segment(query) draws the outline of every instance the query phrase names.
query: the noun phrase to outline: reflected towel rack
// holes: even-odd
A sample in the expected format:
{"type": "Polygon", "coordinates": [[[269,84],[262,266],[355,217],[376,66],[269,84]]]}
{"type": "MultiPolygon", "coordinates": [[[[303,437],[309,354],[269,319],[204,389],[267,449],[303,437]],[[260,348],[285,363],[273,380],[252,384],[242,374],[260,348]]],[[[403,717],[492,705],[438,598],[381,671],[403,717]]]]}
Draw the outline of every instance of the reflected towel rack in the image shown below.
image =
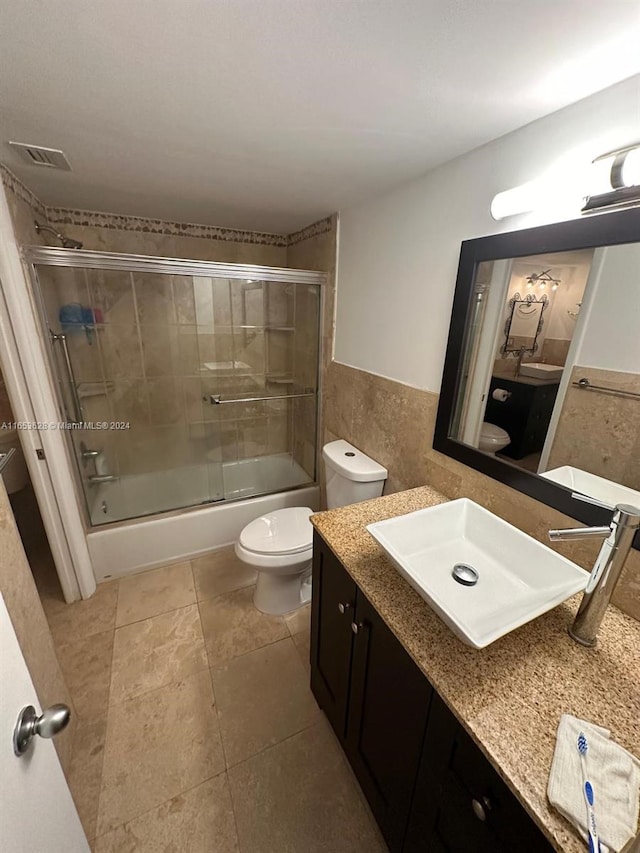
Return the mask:
{"type": "Polygon", "coordinates": [[[583,378],[579,380],[572,382],[573,386],[581,388],[585,390],[593,391],[629,398],[640,399],[640,393],[636,392],[610,388],[598,385],[593,385],[588,378],[583,378]]]}
{"type": "Polygon", "coordinates": [[[223,400],[220,395],[212,394],[203,396],[203,401],[214,405],[237,403],[243,403],[278,400],[311,397],[315,397],[315,392],[307,392],[307,393],[275,395],[256,397],[240,398],[223,400]]]}

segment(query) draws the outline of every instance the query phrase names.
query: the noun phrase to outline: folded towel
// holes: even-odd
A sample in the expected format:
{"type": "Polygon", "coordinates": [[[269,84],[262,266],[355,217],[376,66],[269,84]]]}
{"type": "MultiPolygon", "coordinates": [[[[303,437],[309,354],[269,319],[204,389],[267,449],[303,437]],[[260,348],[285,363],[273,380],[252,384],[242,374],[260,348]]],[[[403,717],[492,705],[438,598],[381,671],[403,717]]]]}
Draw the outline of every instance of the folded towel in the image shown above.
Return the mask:
{"type": "Polygon", "coordinates": [[[630,753],[610,739],[610,731],[566,714],[561,716],[558,728],[556,745],[549,778],[547,794],[551,804],[573,824],[577,827],[582,836],[587,840],[587,814],[583,791],[583,780],[580,756],[577,747],[577,738],[582,731],[588,740],[588,749],[586,757],[587,777],[594,787],[594,808],[598,833],[601,845],[613,851],[620,851],[629,840],[636,835],[639,811],[640,761],[630,753]]]}

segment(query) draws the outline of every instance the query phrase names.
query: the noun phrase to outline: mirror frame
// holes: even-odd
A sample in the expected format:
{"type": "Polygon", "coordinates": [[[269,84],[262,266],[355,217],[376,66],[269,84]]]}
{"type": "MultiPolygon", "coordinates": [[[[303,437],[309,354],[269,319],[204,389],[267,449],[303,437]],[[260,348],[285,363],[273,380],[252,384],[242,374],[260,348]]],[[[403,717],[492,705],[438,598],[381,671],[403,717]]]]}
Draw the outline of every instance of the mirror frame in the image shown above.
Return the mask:
{"type": "MultiPolygon", "coordinates": [[[[599,213],[586,218],[462,241],[433,442],[434,449],[563,513],[588,525],[609,524],[611,512],[572,498],[570,490],[452,438],[450,434],[460,382],[460,376],[463,364],[466,326],[472,304],[476,271],[480,262],[574,250],[611,246],[640,241],[640,206],[623,211],[599,213]]],[[[634,547],[640,549],[640,530],[634,541],[634,547]]]]}

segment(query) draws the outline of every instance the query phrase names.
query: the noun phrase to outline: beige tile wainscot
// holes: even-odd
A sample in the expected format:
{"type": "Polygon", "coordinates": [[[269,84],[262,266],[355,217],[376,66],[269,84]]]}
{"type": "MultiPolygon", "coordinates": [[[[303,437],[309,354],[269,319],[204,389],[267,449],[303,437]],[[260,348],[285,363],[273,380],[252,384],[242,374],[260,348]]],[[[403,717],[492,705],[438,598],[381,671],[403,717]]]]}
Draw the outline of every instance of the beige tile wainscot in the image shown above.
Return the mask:
{"type": "Polygon", "coordinates": [[[560,714],[569,713],[611,729],[613,739],[636,755],[640,754],[640,624],[611,604],[601,627],[597,647],[588,650],[571,640],[566,631],[578,606],[580,595],[479,651],[463,644],[395,570],[366,529],[367,524],[445,502],[446,497],[426,486],[311,516],[313,525],[450,708],[555,847],[569,853],[583,853],[584,844],[571,825],[550,807],[545,795],[560,714]]]}

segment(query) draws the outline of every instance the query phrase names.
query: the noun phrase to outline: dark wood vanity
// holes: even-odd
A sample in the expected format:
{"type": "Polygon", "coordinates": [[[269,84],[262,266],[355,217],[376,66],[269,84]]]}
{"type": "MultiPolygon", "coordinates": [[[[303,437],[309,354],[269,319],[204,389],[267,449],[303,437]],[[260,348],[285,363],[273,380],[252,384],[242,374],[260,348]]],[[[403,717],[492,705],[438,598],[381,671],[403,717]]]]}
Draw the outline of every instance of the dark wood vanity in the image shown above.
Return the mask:
{"type": "Polygon", "coordinates": [[[485,414],[485,420],[500,427],[508,432],[511,442],[499,454],[515,459],[521,459],[529,454],[538,452],[543,449],[559,386],[559,382],[542,381],[523,377],[513,379],[494,375],[491,380],[485,414]],[[510,397],[504,402],[493,400],[492,393],[499,388],[509,392],[510,397]]]}
{"type": "Polygon", "coordinates": [[[311,686],[315,697],[328,718],[357,777],[391,853],[528,853],[543,853],[552,847],[409,655],[322,537],[315,531],[313,550],[313,586],[311,648],[311,686]]]}

